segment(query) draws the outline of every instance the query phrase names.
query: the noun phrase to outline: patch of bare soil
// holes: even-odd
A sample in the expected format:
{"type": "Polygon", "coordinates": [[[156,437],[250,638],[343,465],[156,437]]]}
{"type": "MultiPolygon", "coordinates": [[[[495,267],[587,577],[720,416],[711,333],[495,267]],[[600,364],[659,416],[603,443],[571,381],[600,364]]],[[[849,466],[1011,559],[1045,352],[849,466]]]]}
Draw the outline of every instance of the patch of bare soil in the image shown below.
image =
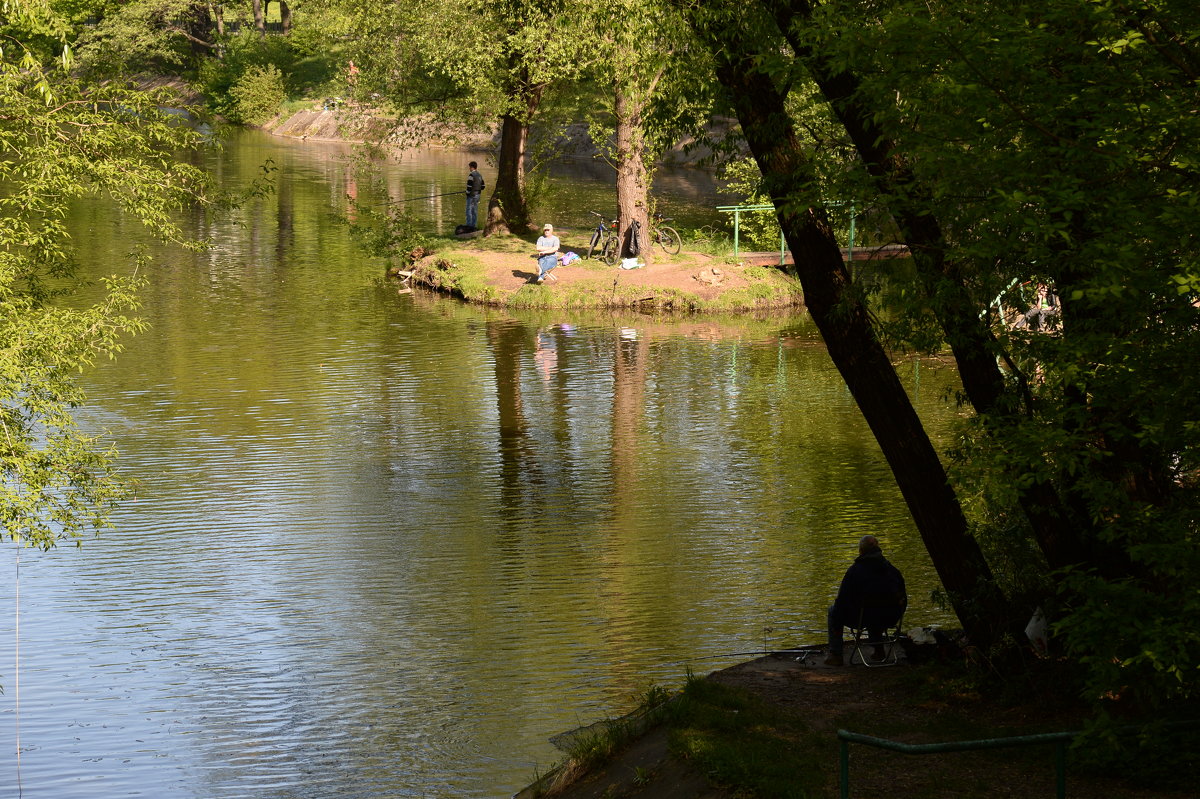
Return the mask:
{"type": "MultiPolygon", "coordinates": [[[[549,288],[557,284],[565,287],[602,277],[621,287],[641,287],[679,290],[694,294],[705,300],[713,300],[724,291],[746,287],[749,283],[740,273],[743,267],[718,263],[711,257],[700,253],[682,253],[678,256],[655,258],[643,267],[628,270],[608,266],[599,261],[581,261],[553,269],[549,288]]],[[[489,281],[506,292],[513,293],[537,277],[537,262],[530,249],[530,255],[481,250],[471,255],[484,263],[489,281]]]]}
{"type": "MultiPolygon", "coordinates": [[[[971,735],[945,737],[947,729],[997,729],[1010,735],[1078,729],[1080,720],[1041,701],[1008,707],[976,695],[929,701],[913,695],[913,665],[869,669],[861,666],[825,667],[817,655],[804,659],[770,656],[712,673],[707,679],[745,690],[805,722],[810,729],[829,738],[822,796],[839,796],[837,732],[838,728],[912,744],[965,739],[971,735]],[[892,732],[897,729],[921,729],[922,721],[942,735],[892,732]]],[[[919,797],[923,799],[961,799],[965,797],[1050,797],[1055,795],[1055,768],[1051,746],[928,755],[900,754],[855,744],[851,746],[850,797],[919,797]]],[[[698,767],[668,752],[664,730],[652,729],[608,763],[545,795],[573,799],[735,799],[744,795],[710,783],[698,767]]],[[[1158,791],[1068,770],[1067,795],[1073,799],[1181,799],[1195,794],[1158,791]]],[[[526,788],[516,799],[530,799],[537,794],[526,788]]]]}

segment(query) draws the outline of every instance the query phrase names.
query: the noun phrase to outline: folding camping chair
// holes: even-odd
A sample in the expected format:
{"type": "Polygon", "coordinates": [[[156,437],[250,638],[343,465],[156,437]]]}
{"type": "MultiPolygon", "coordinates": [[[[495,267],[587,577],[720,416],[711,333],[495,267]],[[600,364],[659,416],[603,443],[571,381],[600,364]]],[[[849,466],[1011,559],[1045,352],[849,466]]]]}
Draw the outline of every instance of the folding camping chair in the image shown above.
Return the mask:
{"type": "Polygon", "coordinates": [[[853,637],[848,663],[853,663],[856,655],[861,664],[868,667],[875,667],[895,665],[899,662],[899,648],[902,631],[901,627],[906,606],[906,602],[899,607],[900,613],[894,624],[885,625],[867,624],[865,620],[869,610],[893,610],[898,606],[893,596],[865,598],[861,607],[857,624],[848,626],[853,637]],[[869,647],[872,654],[877,650],[882,650],[884,654],[882,659],[873,661],[867,652],[869,647]],[[872,638],[868,626],[883,630],[882,636],[872,638]]]}

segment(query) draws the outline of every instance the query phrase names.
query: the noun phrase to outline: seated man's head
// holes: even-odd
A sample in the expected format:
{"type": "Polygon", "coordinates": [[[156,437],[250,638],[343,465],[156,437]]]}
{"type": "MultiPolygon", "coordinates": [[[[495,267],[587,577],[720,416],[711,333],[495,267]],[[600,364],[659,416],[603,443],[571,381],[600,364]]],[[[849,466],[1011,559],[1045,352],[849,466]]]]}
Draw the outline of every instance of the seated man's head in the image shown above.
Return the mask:
{"type": "Polygon", "coordinates": [[[863,535],[859,542],[859,549],[860,555],[880,550],[880,546],[878,540],[874,535],[863,535]]]}

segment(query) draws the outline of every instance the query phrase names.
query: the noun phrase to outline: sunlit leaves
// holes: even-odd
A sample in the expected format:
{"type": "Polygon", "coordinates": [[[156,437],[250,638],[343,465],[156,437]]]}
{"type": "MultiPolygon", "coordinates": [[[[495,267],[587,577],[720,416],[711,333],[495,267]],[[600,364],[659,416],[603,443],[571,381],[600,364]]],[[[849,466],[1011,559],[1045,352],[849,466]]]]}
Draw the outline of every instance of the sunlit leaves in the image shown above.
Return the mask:
{"type": "Polygon", "coordinates": [[[0,60],[0,534],[43,548],[105,526],[110,508],[127,490],[115,475],[111,446],[77,428],[71,410],[84,400],[75,379],[81,370],[120,351],[123,337],[142,328],[134,315],[139,278],[111,278],[103,299],[89,308],[71,309],[56,306],[54,298],[71,289],[76,253],[65,225],[68,205],[96,196],[109,197],[161,238],[179,240],[178,212],[208,198],[207,177],[179,155],[199,138],[180,116],[162,112],[158,96],[112,82],[101,86],[83,86],[64,70],[70,57],[41,61],[32,50],[10,42],[0,60]]]}

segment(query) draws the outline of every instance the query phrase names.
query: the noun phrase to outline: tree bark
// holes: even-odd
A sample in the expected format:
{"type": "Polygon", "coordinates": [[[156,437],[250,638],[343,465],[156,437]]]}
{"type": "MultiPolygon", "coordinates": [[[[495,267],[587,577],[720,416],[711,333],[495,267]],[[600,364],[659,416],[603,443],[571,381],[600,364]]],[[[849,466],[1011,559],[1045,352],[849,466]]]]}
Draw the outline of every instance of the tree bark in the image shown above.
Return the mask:
{"type": "Polygon", "coordinates": [[[708,28],[699,23],[697,33],[710,44],[716,59],[716,75],[732,99],[736,114],[774,202],[804,290],[805,303],[823,337],[830,354],[882,450],[958,616],[973,644],[988,647],[1013,626],[1006,603],[974,538],[935,449],[927,435],[873,327],[869,313],[856,291],[827,218],[815,209],[798,210],[787,198],[801,196],[815,175],[802,150],[784,105],[784,94],[755,66],[766,42],[744,40],[728,27],[708,28]]]}
{"type": "Polygon", "coordinates": [[[525,150],[529,126],[513,115],[506,115],[501,118],[501,137],[497,167],[497,178],[488,202],[484,235],[489,236],[501,232],[522,233],[530,228],[529,214],[525,196],[525,150]]]}
{"type": "Polygon", "coordinates": [[[252,0],[252,4],[254,21],[255,26],[259,34],[260,38],[265,38],[266,33],[265,24],[265,17],[263,0],[252,0]]]}
{"type": "Polygon", "coordinates": [[[282,33],[287,36],[292,28],[292,12],[286,0],[279,0],[282,33]]]}
{"type": "Polygon", "coordinates": [[[189,43],[192,54],[199,58],[207,57],[216,47],[213,41],[214,21],[207,3],[193,2],[188,4],[181,16],[182,25],[175,28],[189,43]]]}
{"type": "Polygon", "coordinates": [[[495,185],[488,202],[484,233],[485,237],[505,231],[517,234],[528,232],[530,225],[529,211],[525,194],[525,155],[528,133],[528,125],[539,107],[544,87],[531,84],[517,65],[520,55],[516,54],[511,57],[510,71],[522,74],[522,79],[515,82],[510,91],[510,97],[523,113],[507,113],[501,116],[501,137],[495,185]]]}
{"type": "Polygon", "coordinates": [[[639,225],[637,250],[641,258],[648,263],[650,258],[649,237],[649,177],[645,162],[645,141],[642,126],[642,116],[644,104],[632,99],[628,93],[619,87],[615,93],[614,108],[616,123],[616,162],[617,176],[616,185],[619,229],[618,238],[622,246],[621,256],[627,256],[633,251],[632,224],[636,220],[639,225]]]}
{"type": "Polygon", "coordinates": [[[224,31],[223,8],[219,5],[215,5],[211,2],[207,2],[206,6],[208,10],[209,17],[213,20],[218,37],[224,37],[224,31]]]}

